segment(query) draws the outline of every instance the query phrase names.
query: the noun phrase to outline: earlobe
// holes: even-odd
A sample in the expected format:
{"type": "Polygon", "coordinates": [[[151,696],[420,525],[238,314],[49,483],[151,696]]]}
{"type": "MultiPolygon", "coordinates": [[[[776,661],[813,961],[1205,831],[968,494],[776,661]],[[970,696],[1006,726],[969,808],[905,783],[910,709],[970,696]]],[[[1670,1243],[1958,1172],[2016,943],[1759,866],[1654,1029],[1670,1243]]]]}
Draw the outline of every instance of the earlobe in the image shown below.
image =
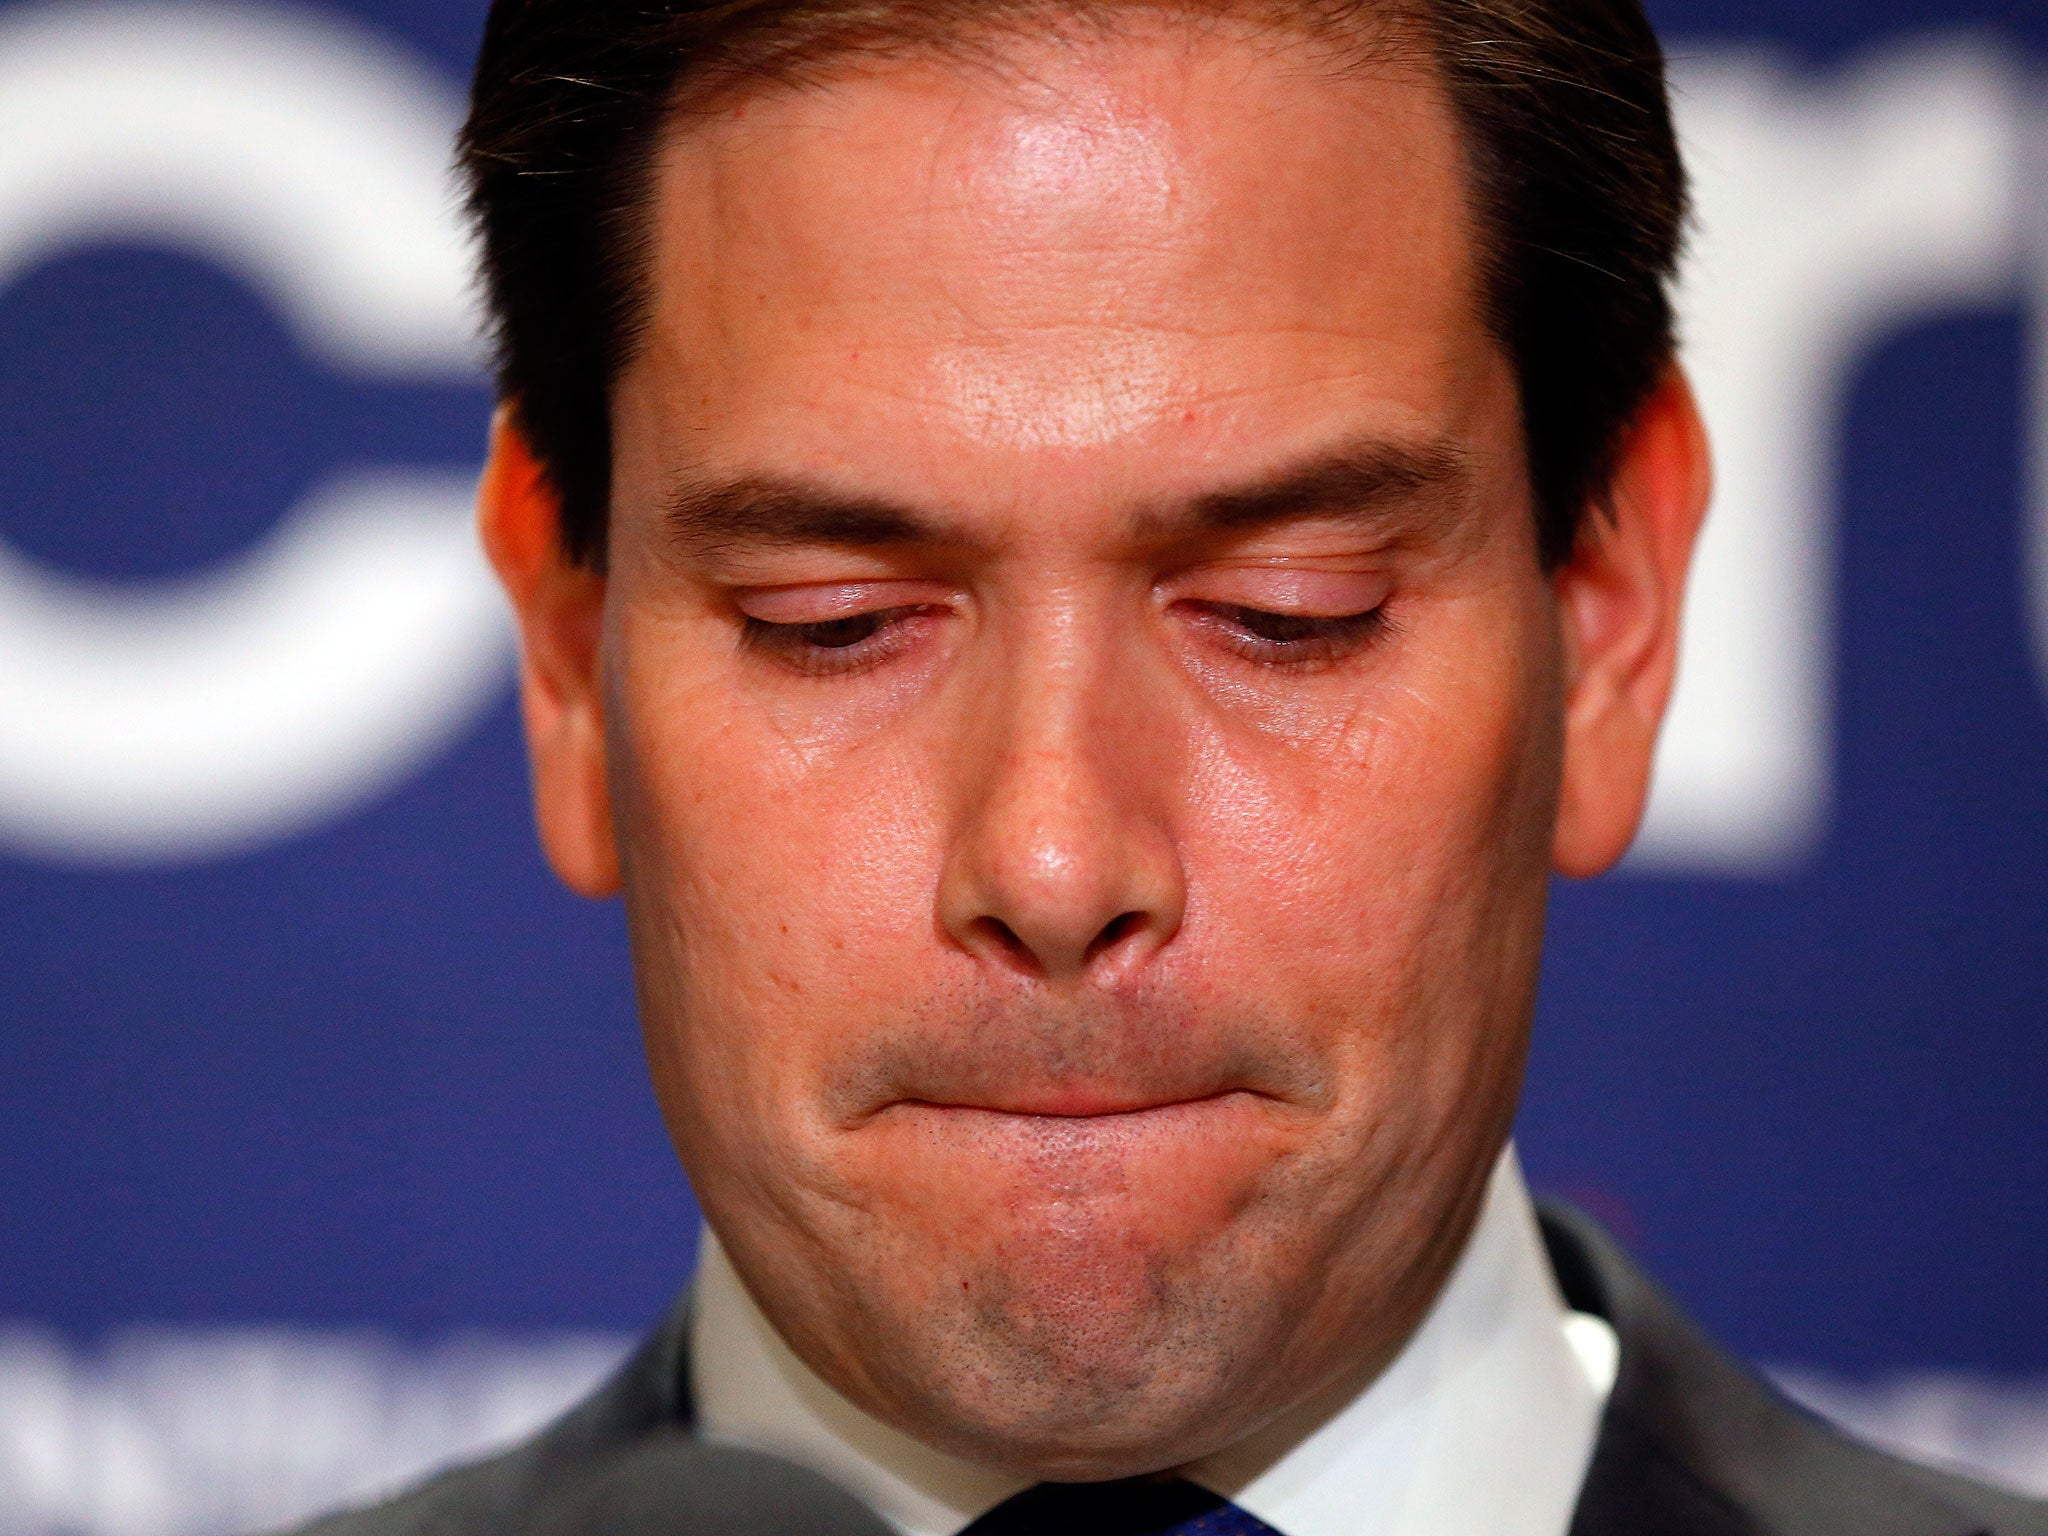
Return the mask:
{"type": "Polygon", "coordinates": [[[1561,796],[1553,844],[1553,866],[1562,874],[1585,877],[1602,872],[1622,856],[1635,834],[1647,797],[1657,735],[1674,681],[1685,579],[1711,490],[1711,459],[1696,403],[1682,371],[1674,364],[1635,420],[1618,461],[1611,491],[1611,515],[1591,513],[1571,558],[1553,576],[1567,659],[1565,738],[1561,796]]]}
{"type": "Polygon", "coordinates": [[[619,871],[607,782],[599,650],[605,583],[603,575],[565,559],[560,542],[560,499],[531,450],[511,408],[501,407],[493,423],[490,453],[479,490],[479,527],[484,548],[512,605],[521,643],[520,694],[531,765],[537,827],[545,854],[560,879],[583,895],[602,898],[618,891],[619,871]]]}

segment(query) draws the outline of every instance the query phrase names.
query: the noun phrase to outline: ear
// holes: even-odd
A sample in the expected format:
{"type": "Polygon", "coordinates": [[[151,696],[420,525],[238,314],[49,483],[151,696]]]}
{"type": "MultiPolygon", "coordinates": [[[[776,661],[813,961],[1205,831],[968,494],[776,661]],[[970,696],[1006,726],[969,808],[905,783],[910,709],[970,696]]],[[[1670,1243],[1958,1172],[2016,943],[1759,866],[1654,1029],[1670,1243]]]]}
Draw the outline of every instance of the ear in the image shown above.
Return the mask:
{"type": "Polygon", "coordinates": [[[1567,687],[1562,793],[1553,844],[1553,865],[1561,874],[1590,877],[1618,861],[1634,837],[1645,804],[1657,735],[1674,679],[1685,578],[1711,490],[1710,455],[1698,408],[1684,375],[1674,364],[1637,417],[1623,446],[1611,490],[1611,516],[1590,513],[1571,558],[1552,575],[1565,642],[1567,687]]]}
{"type": "Polygon", "coordinates": [[[561,552],[559,499],[509,408],[501,407],[493,423],[490,452],[479,491],[479,522],[483,546],[512,604],[521,640],[520,693],[530,756],[537,823],[543,850],[556,873],[571,889],[590,897],[610,896],[620,885],[607,782],[599,650],[605,583],[602,574],[568,561],[561,552]]]}

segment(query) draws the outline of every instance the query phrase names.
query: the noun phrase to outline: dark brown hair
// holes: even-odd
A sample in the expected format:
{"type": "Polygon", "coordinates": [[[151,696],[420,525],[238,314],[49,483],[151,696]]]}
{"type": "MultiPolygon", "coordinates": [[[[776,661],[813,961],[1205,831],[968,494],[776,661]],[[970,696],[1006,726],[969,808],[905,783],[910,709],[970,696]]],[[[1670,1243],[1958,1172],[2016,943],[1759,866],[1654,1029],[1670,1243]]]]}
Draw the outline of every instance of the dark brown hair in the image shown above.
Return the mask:
{"type": "Polygon", "coordinates": [[[644,312],[650,172],[661,130],[686,94],[794,77],[848,53],[935,46],[1032,15],[1105,13],[1140,8],[1235,14],[1280,25],[1412,28],[1448,87],[1474,181],[1485,313],[1517,372],[1542,558],[1551,565],[1569,555],[1586,510],[1603,502],[1622,437],[1670,360],[1674,343],[1669,295],[1686,211],[1685,180],[1669,112],[1661,50],[1637,0],[1039,0],[494,0],[460,146],[497,348],[499,385],[562,500],[564,548],[574,560],[603,565],[611,478],[609,390],[635,347],[644,312]]]}

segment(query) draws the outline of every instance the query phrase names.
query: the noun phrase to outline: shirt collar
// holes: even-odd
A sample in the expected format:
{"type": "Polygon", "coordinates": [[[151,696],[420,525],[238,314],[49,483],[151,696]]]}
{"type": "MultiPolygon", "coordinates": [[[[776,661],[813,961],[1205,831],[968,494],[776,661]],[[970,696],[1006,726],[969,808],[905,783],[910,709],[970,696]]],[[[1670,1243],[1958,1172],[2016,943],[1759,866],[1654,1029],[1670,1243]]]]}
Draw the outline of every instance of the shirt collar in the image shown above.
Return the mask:
{"type": "MultiPolygon", "coordinates": [[[[1367,1383],[1350,1383],[1303,1404],[1250,1437],[1183,1469],[1184,1475],[1230,1499],[1286,1536],[1565,1536],[1619,1356],[1614,1333],[1602,1320],[1567,1310],[1552,1274],[1517,1160],[1511,1147],[1501,1156],[1466,1248],[1424,1320],[1392,1363],[1367,1383]]],[[[708,1228],[702,1236],[692,1324],[692,1392],[704,1434],[768,1450],[812,1467],[860,1496],[904,1536],[950,1536],[1026,1484],[933,1450],[857,1409],[798,1360],[754,1305],[708,1228]]]]}

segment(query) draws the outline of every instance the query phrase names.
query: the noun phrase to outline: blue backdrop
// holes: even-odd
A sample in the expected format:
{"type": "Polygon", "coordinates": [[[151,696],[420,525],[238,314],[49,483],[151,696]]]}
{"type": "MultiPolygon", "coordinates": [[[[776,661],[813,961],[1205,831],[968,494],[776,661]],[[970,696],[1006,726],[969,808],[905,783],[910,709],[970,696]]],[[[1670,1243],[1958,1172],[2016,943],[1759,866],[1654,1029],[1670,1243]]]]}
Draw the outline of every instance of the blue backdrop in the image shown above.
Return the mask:
{"type": "MultiPolygon", "coordinates": [[[[1823,794],[1806,840],[1748,869],[1677,855],[1558,892],[1521,1140],[1534,1180],[1605,1215],[1714,1330],[1750,1356],[1856,1373],[1930,1365],[2021,1376],[2048,1372],[2048,683],[2029,613],[2030,454],[2048,455],[2030,359],[2048,304],[2030,305],[2024,271],[2048,267],[2048,241],[2028,232],[2030,173],[2017,179],[2018,255],[2006,278],[1883,318],[1844,354],[1815,469],[1827,508],[1823,794]]],[[[372,788],[289,824],[176,849],[9,838],[0,867],[0,1313],[86,1344],[130,1323],[376,1325],[421,1339],[460,1329],[640,1328],[689,1273],[696,1217],[643,1079],[619,912],[559,892],[535,851],[510,692],[493,688],[372,788]]],[[[0,268],[0,538],[21,564],[100,592],[160,590],[231,567],[317,486],[351,464],[473,473],[491,402],[474,375],[336,366],[248,275],[184,243],[113,227],[0,268]]],[[[2048,8],[2036,0],[1662,0],[1655,16],[1689,59],[1772,45],[1798,80],[1827,82],[1936,33],[2004,71],[2021,156],[2048,131],[2048,8]]],[[[342,11],[459,84],[480,29],[482,0],[351,0],[342,11]]]]}

